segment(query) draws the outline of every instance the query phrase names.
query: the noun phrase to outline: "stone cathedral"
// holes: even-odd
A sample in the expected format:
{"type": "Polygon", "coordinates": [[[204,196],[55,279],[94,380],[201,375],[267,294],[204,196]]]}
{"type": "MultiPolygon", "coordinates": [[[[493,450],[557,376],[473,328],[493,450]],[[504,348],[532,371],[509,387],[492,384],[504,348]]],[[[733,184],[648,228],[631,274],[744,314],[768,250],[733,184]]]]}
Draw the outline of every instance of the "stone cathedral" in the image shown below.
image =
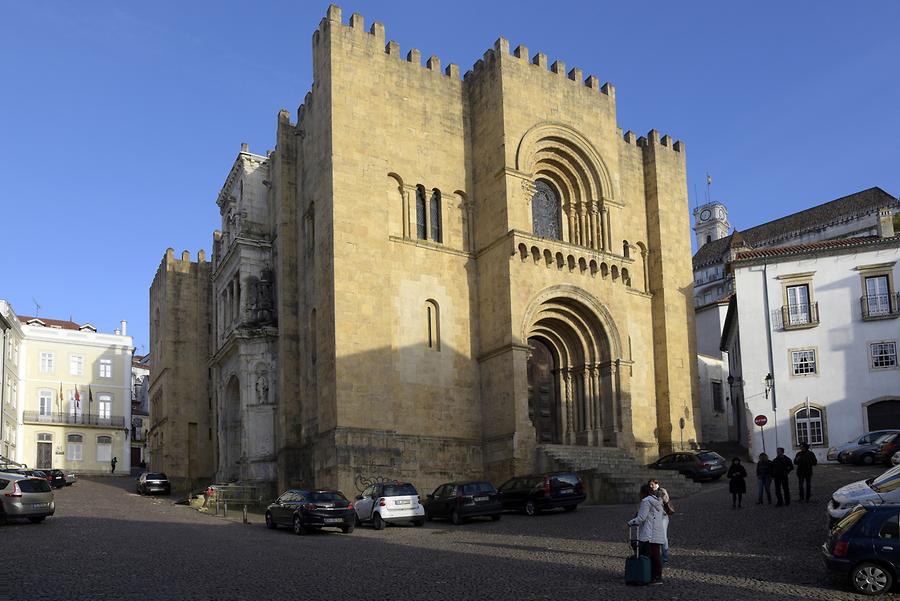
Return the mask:
{"type": "MultiPolygon", "coordinates": [[[[217,199],[223,228],[215,233],[207,296],[151,296],[151,311],[171,315],[169,331],[195,332],[211,349],[195,368],[209,374],[208,391],[178,389],[172,376],[167,383],[170,402],[209,404],[213,417],[215,479],[269,482],[275,487],[306,485],[356,491],[361,479],[379,477],[411,480],[423,491],[449,479],[486,477],[499,485],[505,478],[539,469],[541,456],[557,445],[616,447],[644,462],[669,449],[698,441],[691,256],[684,145],[653,130],[641,138],[617,127],[615,88],[564,64],[500,38],[462,78],[458,66],[402,50],[376,21],[368,30],[357,13],[343,23],[341,9],[332,5],[312,37],[314,81],[296,115],[278,113],[276,149],[261,156],[243,146],[217,199]],[[191,312],[207,302],[209,326],[191,312]]],[[[156,277],[190,270],[169,251],[156,277]]],[[[192,359],[171,354],[168,360],[184,367],[192,359]]]]}

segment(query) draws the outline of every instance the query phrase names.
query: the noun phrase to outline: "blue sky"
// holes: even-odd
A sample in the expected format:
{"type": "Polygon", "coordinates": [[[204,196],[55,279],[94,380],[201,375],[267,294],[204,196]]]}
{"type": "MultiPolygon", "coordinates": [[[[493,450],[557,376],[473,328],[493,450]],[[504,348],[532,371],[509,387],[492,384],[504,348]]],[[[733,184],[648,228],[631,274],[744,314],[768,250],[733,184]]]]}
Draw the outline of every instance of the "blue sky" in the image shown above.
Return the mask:
{"type": "MultiPolygon", "coordinates": [[[[0,138],[7,152],[0,163],[0,298],[7,298],[19,314],[33,314],[36,298],[44,316],[92,323],[110,332],[125,318],[140,353],[148,351],[148,289],[165,249],[210,250],[212,230],[219,226],[215,199],[242,141],[259,154],[273,147],[277,111],[283,107],[294,113],[311,83],[311,35],[328,7],[326,2],[6,2],[0,4],[0,138]]],[[[520,43],[616,85],[619,126],[643,134],[653,127],[686,143],[691,205],[697,188],[702,203],[707,169],[713,176],[712,198],[727,203],[732,224],[741,229],[872,186],[900,195],[900,2],[880,2],[450,2],[444,3],[355,1],[342,3],[345,22],[353,11],[385,24],[388,39],[398,40],[404,53],[414,47],[467,70],[501,34],[514,46],[520,43]]]]}

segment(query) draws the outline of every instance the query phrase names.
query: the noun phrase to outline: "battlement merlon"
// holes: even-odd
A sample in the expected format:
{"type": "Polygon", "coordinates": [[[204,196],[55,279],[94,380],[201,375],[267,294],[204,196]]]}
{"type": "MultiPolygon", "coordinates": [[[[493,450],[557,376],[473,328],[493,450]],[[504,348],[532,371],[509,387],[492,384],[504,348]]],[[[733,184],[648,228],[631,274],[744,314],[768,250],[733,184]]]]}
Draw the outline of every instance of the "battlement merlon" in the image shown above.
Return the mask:
{"type": "MultiPolygon", "coordinates": [[[[651,129],[646,136],[639,137],[636,141],[637,146],[647,149],[652,149],[656,151],[665,150],[669,150],[682,155],[682,161],[684,158],[685,144],[679,140],[674,140],[667,134],[661,136],[657,130],[651,129]]],[[[634,139],[634,135],[630,130],[624,134],[623,138],[626,143],[632,143],[634,139]]]]}
{"type": "MultiPolygon", "coordinates": [[[[339,6],[332,4],[313,35],[314,54],[326,32],[340,31],[352,36],[368,36],[379,51],[410,63],[434,74],[440,74],[452,80],[459,81],[459,67],[451,62],[442,72],[440,57],[432,56],[422,66],[421,53],[418,49],[409,50],[405,56],[401,55],[400,45],[392,40],[385,44],[385,29],[382,23],[376,22],[366,31],[364,17],[358,13],[352,14],[347,24],[343,23],[343,13],[339,6]]],[[[501,36],[490,50],[486,51],[482,60],[476,61],[472,69],[465,73],[464,81],[476,75],[487,65],[501,64],[511,59],[548,70],[548,75],[563,75],[562,79],[595,91],[614,101],[615,97],[615,86],[608,82],[601,84],[599,79],[593,75],[583,76],[583,71],[576,67],[567,72],[563,60],[554,61],[552,68],[548,65],[546,54],[539,53],[529,62],[527,46],[519,45],[511,53],[509,41],[501,36]]]]}

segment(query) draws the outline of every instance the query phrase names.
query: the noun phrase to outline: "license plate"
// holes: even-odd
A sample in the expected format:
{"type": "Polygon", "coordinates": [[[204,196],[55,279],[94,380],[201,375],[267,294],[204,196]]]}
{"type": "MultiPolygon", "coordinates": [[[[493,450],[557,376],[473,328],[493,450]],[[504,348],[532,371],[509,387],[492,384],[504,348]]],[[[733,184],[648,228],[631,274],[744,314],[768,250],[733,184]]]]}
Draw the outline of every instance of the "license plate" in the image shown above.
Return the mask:
{"type": "Polygon", "coordinates": [[[485,496],[478,496],[474,497],[474,499],[475,502],[485,502],[489,500],[489,497],[485,496]]]}
{"type": "Polygon", "coordinates": [[[394,505],[409,505],[411,501],[407,500],[396,500],[395,502],[394,500],[394,505]]]}
{"type": "Polygon", "coordinates": [[[325,518],[324,521],[326,523],[340,523],[344,521],[342,518],[325,518]]]}
{"type": "Polygon", "coordinates": [[[50,504],[46,503],[33,503],[32,506],[34,508],[43,508],[48,506],[50,504]]]}
{"type": "Polygon", "coordinates": [[[574,489],[568,488],[570,489],[562,489],[560,490],[560,494],[565,495],[573,494],[574,493],[574,489]]]}

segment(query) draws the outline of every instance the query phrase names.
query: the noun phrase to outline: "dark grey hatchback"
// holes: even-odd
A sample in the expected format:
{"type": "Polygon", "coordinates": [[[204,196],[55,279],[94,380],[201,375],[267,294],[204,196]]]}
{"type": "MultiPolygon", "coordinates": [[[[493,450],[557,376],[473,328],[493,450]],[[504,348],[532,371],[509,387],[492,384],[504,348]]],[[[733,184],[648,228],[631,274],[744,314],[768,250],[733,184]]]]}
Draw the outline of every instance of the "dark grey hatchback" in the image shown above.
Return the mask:
{"type": "Polygon", "coordinates": [[[340,491],[322,490],[289,489],[269,505],[265,513],[266,526],[272,530],[280,526],[291,526],[295,534],[305,534],[308,530],[329,527],[340,528],[343,533],[348,534],[354,531],[356,519],[356,513],[352,504],[340,491]]]}
{"type": "Polygon", "coordinates": [[[459,525],[466,519],[474,517],[489,517],[495,521],[500,519],[503,508],[499,498],[499,493],[490,482],[482,481],[451,483],[442,484],[427,496],[425,503],[426,519],[430,520],[434,518],[447,518],[455,525],[459,525]]]}
{"type": "Polygon", "coordinates": [[[652,469],[667,470],[674,470],[697,481],[702,480],[716,480],[722,477],[728,469],[724,458],[716,452],[705,450],[672,453],[664,456],[647,466],[652,469]]]}
{"type": "Polygon", "coordinates": [[[544,474],[515,477],[500,486],[499,491],[502,505],[504,509],[520,510],[531,516],[535,515],[541,511],[554,508],[562,508],[566,511],[574,511],[580,503],[586,500],[586,493],[580,477],[575,472],[561,472],[544,474]]]}

